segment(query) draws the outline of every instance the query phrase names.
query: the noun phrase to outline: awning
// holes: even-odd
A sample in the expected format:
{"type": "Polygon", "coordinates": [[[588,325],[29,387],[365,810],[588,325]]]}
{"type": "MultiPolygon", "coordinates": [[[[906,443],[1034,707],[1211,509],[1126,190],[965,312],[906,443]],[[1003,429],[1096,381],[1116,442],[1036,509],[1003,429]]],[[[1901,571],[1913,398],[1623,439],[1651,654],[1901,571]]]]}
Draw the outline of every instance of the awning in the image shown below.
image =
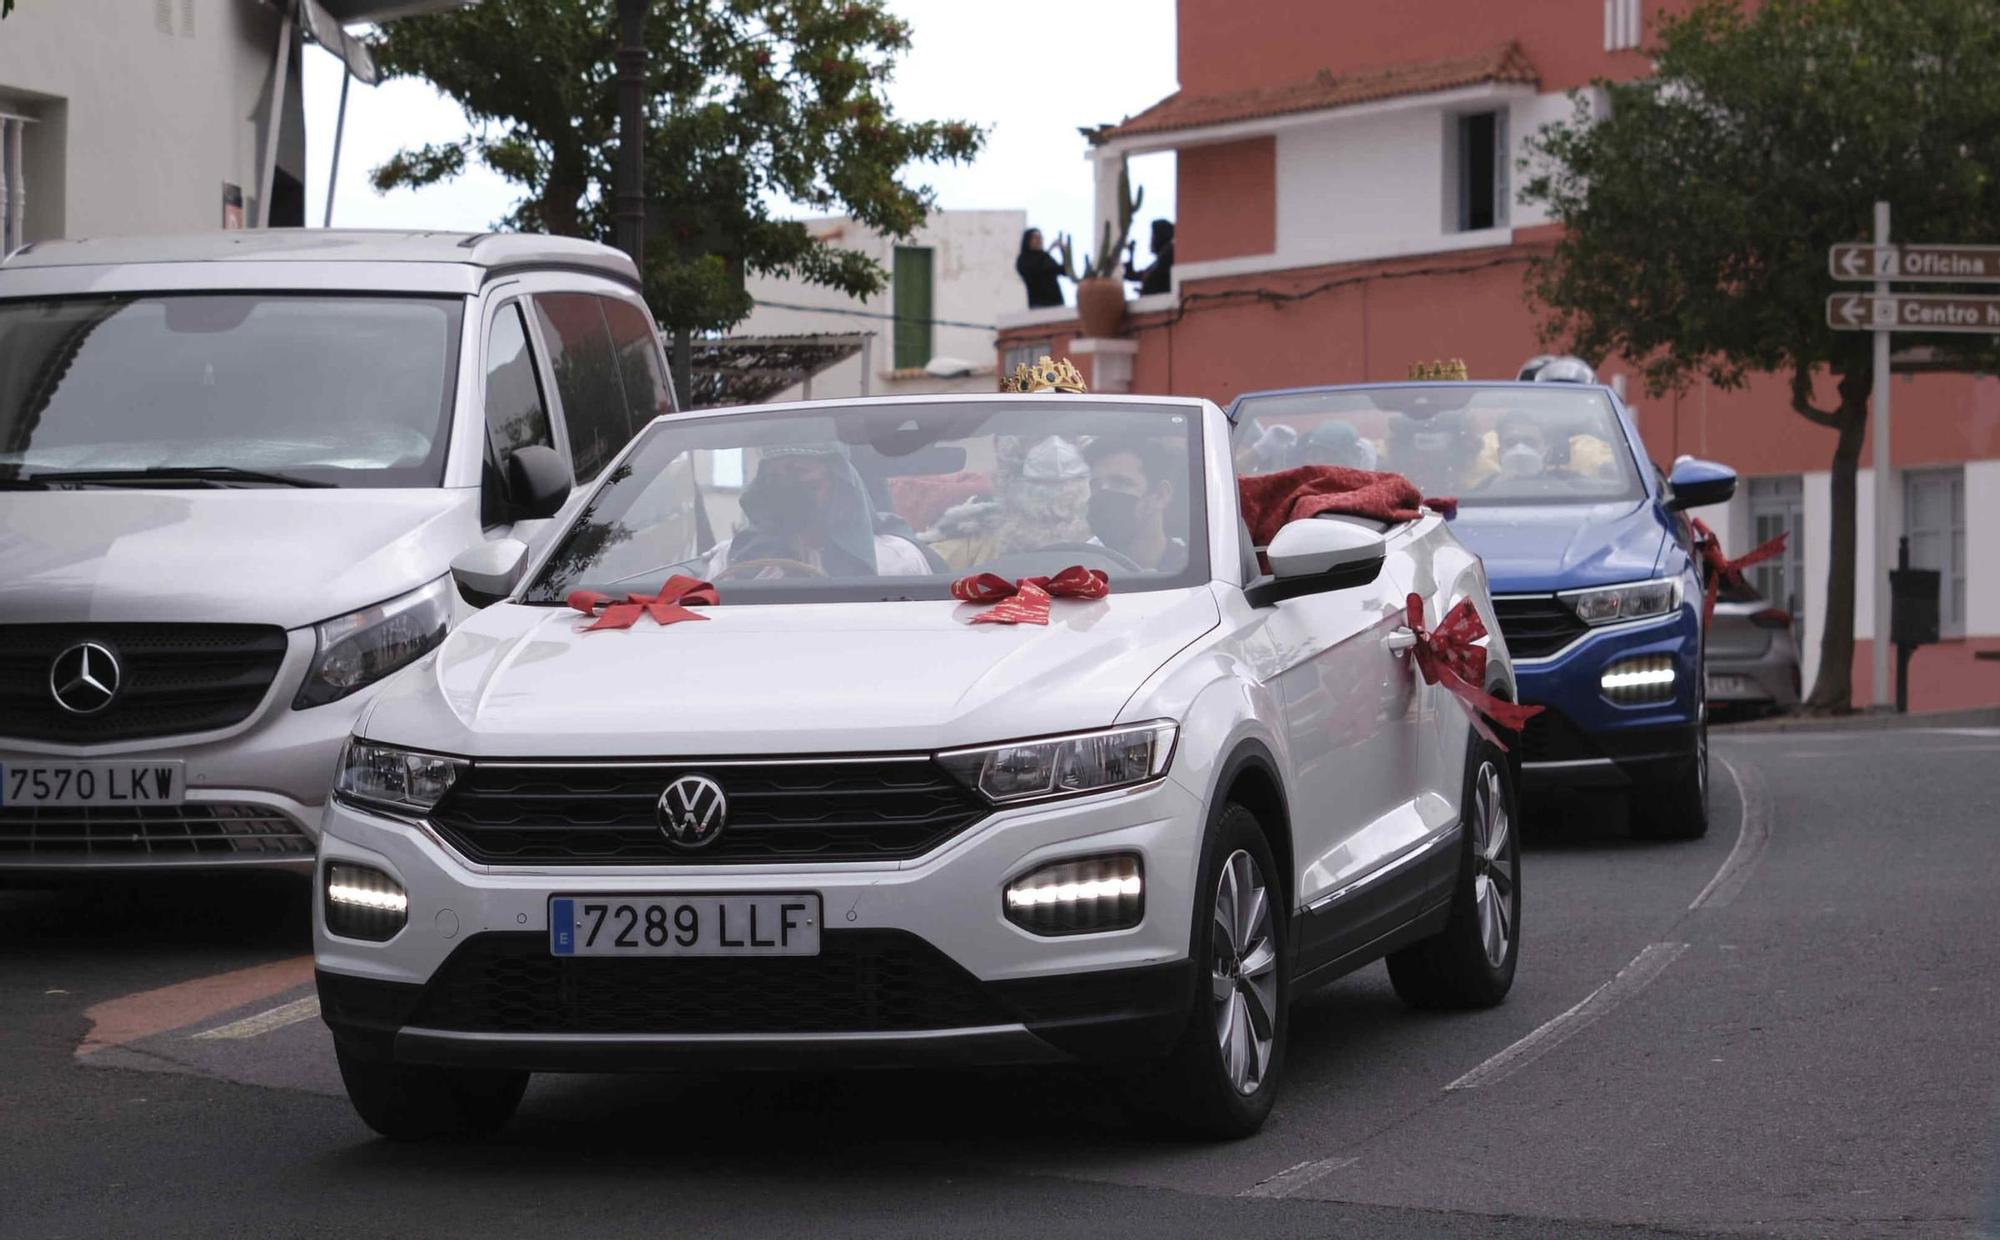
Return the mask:
{"type": "Polygon", "coordinates": [[[365,85],[375,85],[379,79],[379,72],[366,46],[360,38],[348,34],[343,25],[317,0],[300,0],[300,11],[304,30],[308,38],[333,52],[344,61],[350,74],[365,85]]]}
{"type": "Polygon", "coordinates": [[[864,333],[697,338],[691,342],[691,389],[686,407],[697,408],[762,403],[860,352],[868,336],[864,333]]]}

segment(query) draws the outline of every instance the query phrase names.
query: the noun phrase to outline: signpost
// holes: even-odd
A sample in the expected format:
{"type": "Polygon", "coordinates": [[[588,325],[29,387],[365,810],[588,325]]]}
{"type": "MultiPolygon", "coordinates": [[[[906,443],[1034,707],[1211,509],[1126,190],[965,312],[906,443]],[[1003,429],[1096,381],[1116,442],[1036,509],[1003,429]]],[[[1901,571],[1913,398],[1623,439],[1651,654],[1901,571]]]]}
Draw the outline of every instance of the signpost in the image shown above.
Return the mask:
{"type": "MultiPolygon", "coordinates": [[[[2000,297],[1891,293],[1889,282],[2000,283],[2000,246],[1923,244],[1898,246],[1891,243],[1889,203],[1875,203],[1873,245],[1841,244],[1829,248],[1829,271],[1836,279],[1874,282],[1873,293],[1837,293],[1826,302],[1827,323],[1837,330],[1873,331],[1873,405],[1876,421],[1873,460],[1876,565],[1882,569],[1891,563],[1900,506],[1891,496],[1890,337],[1895,332],[1940,332],[2000,334],[2000,297]]],[[[1873,703],[1878,707],[1890,706],[1891,589],[1878,586],[1873,593],[1873,703]]]]}

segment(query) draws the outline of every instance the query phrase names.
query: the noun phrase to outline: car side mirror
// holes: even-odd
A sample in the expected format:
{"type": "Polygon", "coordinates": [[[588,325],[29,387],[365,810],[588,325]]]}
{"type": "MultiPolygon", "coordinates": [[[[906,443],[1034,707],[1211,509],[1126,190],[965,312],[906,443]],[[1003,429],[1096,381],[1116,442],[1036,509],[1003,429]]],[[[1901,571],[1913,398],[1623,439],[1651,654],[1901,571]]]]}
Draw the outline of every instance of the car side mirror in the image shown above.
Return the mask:
{"type": "Polygon", "coordinates": [[[1738,479],[1736,472],[1727,466],[1683,455],[1675,461],[1668,480],[1669,492],[1665,507],[1675,511],[1708,506],[1728,501],[1734,494],[1738,479]]]}
{"type": "Polygon", "coordinates": [[[557,451],[545,445],[526,445],[509,454],[506,467],[508,492],[521,518],[548,518],[556,514],[568,497],[571,483],[568,470],[557,451]]]}
{"type": "Polygon", "coordinates": [[[1272,575],[1245,590],[1253,605],[1262,606],[1292,597],[1366,584],[1377,578],[1386,557],[1386,541],[1382,533],[1354,522],[1334,517],[1317,517],[1291,521],[1280,529],[1265,552],[1272,575]]]}
{"type": "Polygon", "coordinates": [[[509,595],[521,579],[526,563],[528,546],[519,539],[508,537],[479,543],[462,551],[450,564],[450,570],[461,597],[472,606],[482,608],[500,601],[509,595]]]}

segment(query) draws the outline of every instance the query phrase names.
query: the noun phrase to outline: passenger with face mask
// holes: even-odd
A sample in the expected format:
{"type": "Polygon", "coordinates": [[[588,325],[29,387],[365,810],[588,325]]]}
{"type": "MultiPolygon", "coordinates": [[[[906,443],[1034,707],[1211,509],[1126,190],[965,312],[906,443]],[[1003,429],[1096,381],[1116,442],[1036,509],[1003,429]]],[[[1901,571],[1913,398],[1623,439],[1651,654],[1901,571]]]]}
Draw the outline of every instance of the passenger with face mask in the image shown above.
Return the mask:
{"type": "Polygon", "coordinates": [[[1186,476],[1172,452],[1156,441],[1140,437],[1098,437],[1085,449],[1090,468],[1090,494],[1088,513],[1092,534],[1099,542],[1148,570],[1172,570],[1185,562],[1186,542],[1169,534],[1169,516],[1176,493],[1176,478],[1186,476]]]}
{"type": "Polygon", "coordinates": [[[1542,426],[1534,417],[1517,411],[1503,415],[1496,424],[1500,475],[1509,478],[1527,478],[1539,476],[1550,469],[1548,446],[1542,426]]]}
{"type": "Polygon", "coordinates": [[[833,577],[927,575],[933,570],[922,551],[908,538],[876,532],[875,515],[864,485],[840,444],[781,445],[763,448],[757,472],[740,497],[744,523],[710,553],[707,572],[711,580],[734,578],[833,577]]]}

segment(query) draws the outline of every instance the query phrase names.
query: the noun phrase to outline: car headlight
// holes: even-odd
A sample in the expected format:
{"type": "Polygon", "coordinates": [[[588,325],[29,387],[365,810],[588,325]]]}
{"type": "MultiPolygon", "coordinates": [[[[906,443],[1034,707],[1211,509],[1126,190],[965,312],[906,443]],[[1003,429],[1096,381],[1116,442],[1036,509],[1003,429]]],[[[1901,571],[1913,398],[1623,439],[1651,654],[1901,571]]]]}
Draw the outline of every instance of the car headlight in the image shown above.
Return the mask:
{"type": "Polygon", "coordinates": [[[1681,600],[1678,579],[1664,578],[1630,584],[1563,593],[1562,599],[1585,624],[1597,625],[1664,615],[1677,608],[1681,600]]]}
{"type": "Polygon", "coordinates": [[[463,760],[382,745],[351,737],[342,753],[336,777],[335,794],[346,799],[400,811],[428,813],[445,794],[468,763],[463,760]]]}
{"type": "Polygon", "coordinates": [[[452,614],[451,581],[448,575],[401,596],[323,622],[315,626],[316,654],[292,707],[301,710],[339,700],[411,662],[438,645],[446,635],[452,614]]]}
{"type": "Polygon", "coordinates": [[[1149,782],[1164,773],[1171,759],[1178,726],[1169,720],[1149,722],[1057,737],[939,753],[938,759],[950,774],[994,803],[1010,803],[1091,793],[1149,782]]]}

